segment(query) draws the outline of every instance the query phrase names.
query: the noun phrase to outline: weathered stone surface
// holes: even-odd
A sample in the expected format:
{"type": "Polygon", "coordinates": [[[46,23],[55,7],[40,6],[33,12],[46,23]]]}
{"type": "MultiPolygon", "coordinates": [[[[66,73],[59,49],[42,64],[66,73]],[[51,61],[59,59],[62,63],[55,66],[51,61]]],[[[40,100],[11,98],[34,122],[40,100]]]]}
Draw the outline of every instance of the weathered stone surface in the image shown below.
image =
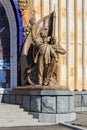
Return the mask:
{"type": "Polygon", "coordinates": [[[63,122],[67,122],[72,121],[76,119],[76,113],[75,113],[71,112],[73,113],[60,114],[56,114],[56,123],[63,122]]]}
{"type": "Polygon", "coordinates": [[[31,99],[30,103],[31,101],[30,105],[31,103],[30,109],[31,107],[31,111],[36,112],[41,112],[41,97],[39,96],[31,96],[31,99]]]}
{"type": "Polygon", "coordinates": [[[16,102],[16,96],[14,95],[10,95],[10,102],[11,104],[15,104],[16,102]]]}
{"type": "Polygon", "coordinates": [[[80,107],[81,105],[81,95],[75,95],[75,107],[80,107]]]}
{"type": "Polygon", "coordinates": [[[52,113],[56,113],[56,97],[50,96],[43,96],[42,99],[42,112],[52,113]]]}
{"type": "Polygon", "coordinates": [[[39,122],[54,123],[56,123],[56,114],[49,114],[43,113],[39,113],[39,122]]]}
{"type": "Polygon", "coordinates": [[[76,114],[72,112],[73,113],[59,114],[52,114],[40,113],[39,116],[39,121],[42,122],[56,123],[63,122],[67,122],[72,121],[76,119],[76,114]]]}
{"type": "Polygon", "coordinates": [[[41,95],[51,95],[49,96],[54,95],[52,96],[56,95],[54,96],[61,95],[59,96],[64,95],[69,95],[67,96],[72,95],[74,95],[74,92],[66,90],[62,91],[64,90],[43,90],[42,92],[41,90],[41,95]]]}
{"type": "Polygon", "coordinates": [[[3,95],[0,95],[0,103],[2,103],[3,99],[2,101],[3,95]]]}
{"type": "Polygon", "coordinates": [[[87,95],[82,95],[82,107],[85,106],[87,106],[87,95]]]}
{"type": "Polygon", "coordinates": [[[24,109],[29,111],[30,109],[30,96],[24,96],[23,99],[23,107],[24,109]]]}
{"type": "Polygon", "coordinates": [[[21,105],[23,104],[23,96],[16,96],[16,104],[21,105]]]}
{"type": "MultiPolygon", "coordinates": [[[[22,93],[14,93],[14,96],[16,96],[16,104],[22,105],[24,109],[30,112],[31,113],[33,113],[33,116],[38,119],[39,119],[40,122],[46,122],[57,123],[61,121],[62,122],[72,121],[72,120],[76,119],[76,114],[74,112],[74,94],[70,94],[70,92],[68,96],[68,93],[64,94],[64,96],[57,93],[56,94],[56,90],[55,92],[54,90],[52,95],[52,91],[48,90],[47,91],[45,90],[43,94],[42,94],[40,90],[36,92],[34,89],[34,91],[28,90],[29,94],[27,93],[26,92],[24,97],[23,95],[24,95],[23,91],[19,91],[22,93]],[[48,96],[47,94],[48,91],[48,96]]],[[[83,107],[83,108],[79,110],[84,110],[86,109],[83,109],[87,107],[83,107]]],[[[13,97],[9,98],[11,99],[11,100],[15,98],[13,97]]],[[[9,93],[9,96],[11,96],[11,93],[9,93]]],[[[62,95],[64,93],[63,91],[62,95]]],[[[5,97],[6,99],[8,98],[6,97],[5,97]]],[[[76,106],[75,109],[76,111],[76,106]]],[[[7,94],[6,95],[7,97],[7,94]]]]}
{"type": "Polygon", "coordinates": [[[3,102],[6,103],[10,103],[10,95],[4,94],[3,97],[3,102]]]}
{"type": "Polygon", "coordinates": [[[74,96],[69,96],[69,101],[68,105],[69,109],[69,112],[74,112],[75,108],[74,110],[74,96]]]}
{"type": "Polygon", "coordinates": [[[65,113],[69,112],[68,109],[68,102],[69,104],[68,100],[68,96],[58,96],[57,99],[57,113],[65,113]]]}
{"type": "Polygon", "coordinates": [[[74,91],[75,95],[87,95],[87,92],[85,91],[74,91]]]}
{"type": "Polygon", "coordinates": [[[75,112],[82,112],[80,111],[84,112],[82,111],[87,111],[87,107],[75,107],[75,112]]]}

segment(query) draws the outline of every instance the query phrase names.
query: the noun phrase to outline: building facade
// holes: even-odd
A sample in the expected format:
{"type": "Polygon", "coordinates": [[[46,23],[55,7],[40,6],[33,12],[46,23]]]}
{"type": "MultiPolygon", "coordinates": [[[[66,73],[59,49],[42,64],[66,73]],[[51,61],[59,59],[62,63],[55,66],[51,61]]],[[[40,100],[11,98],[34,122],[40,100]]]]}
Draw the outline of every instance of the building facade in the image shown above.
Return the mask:
{"type": "Polygon", "coordinates": [[[8,89],[10,90],[20,84],[20,61],[19,63],[20,57],[21,49],[24,42],[29,32],[28,32],[27,28],[29,24],[29,20],[34,14],[36,15],[36,19],[37,21],[43,17],[47,15],[53,11],[55,5],[56,15],[56,35],[58,43],[59,44],[67,51],[66,55],[62,56],[59,56],[59,69],[58,73],[61,86],[66,86],[71,90],[87,90],[87,54],[86,50],[87,46],[86,42],[87,40],[86,34],[87,36],[87,8],[86,6],[87,0],[0,0],[0,91],[2,91],[8,89]]]}

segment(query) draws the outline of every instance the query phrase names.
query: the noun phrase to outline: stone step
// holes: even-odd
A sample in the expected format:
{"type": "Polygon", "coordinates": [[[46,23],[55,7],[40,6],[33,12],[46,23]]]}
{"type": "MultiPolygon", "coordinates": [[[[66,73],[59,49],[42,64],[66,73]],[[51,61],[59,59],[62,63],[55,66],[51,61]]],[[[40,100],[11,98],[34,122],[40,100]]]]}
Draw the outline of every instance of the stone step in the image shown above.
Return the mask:
{"type": "Polygon", "coordinates": [[[13,110],[18,109],[23,110],[23,108],[19,108],[21,107],[14,105],[16,106],[9,105],[11,106],[3,106],[5,105],[1,106],[0,104],[0,109],[3,109],[1,108],[6,109],[12,109],[13,110]]]}
{"type": "Polygon", "coordinates": [[[24,109],[16,108],[11,109],[13,108],[2,108],[4,107],[0,108],[0,111],[4,111],[11,112],[11,111],[15,112],[16,111],[23,112],[27,113],[27,111],[22,110],[24,109]]]}
{"type": "Polygon", "coordinates": [[[28,122],[21,122],[17,123],[19,122],[14,122],[10,123],[6,122],[7,123],[2,123],[0,126],[1,127],[11,127],[16,126],[14,127],[23,126],[37,126],[38,124],[39,123],[30,122],[26,123],[28,122]]]}
{"type": "Polygon", "coordinates": [[[4,118],[6,117],[2,118],[0,116],[0,123],[4,121],[4,122],[8,121],[9,123],[9,121],[22,122],[29,122],[27,123],[31,122],[35,122],[33,123],[38,122],[38,119],[35,119],[27,117],[8,117],[4,118]]]}
{"type": "Polygon", "coordinates": [[[11,107],[9,106],[14,107],[18,107],[19,109],[19,106],[18,105],[12,104],[0,103],[0,107],[5,107],[3,106],[7,107],[11,107]]]}
{"type": "Polygon", "coordinates": [[[0,127],[11,127],[16,126],[14,127],[19,126],[32,126],[45,125],[49,125],[49,123],[42,123],[38,122],[38,115],[36,112],[35,114],[32,112],[27,112],[25,111],[17,105],[4,104],[0,104],[0,127]]]}
{"type": "Polygon", "coordinates": [[[5,120],[0,121],[0,127],[3,127],[6,126],[4,127],[11,126],[9,127],[14,126],[28,126],[32,125],[30,126],[37,125],[39,123],[31,120],[25,120],[25,121],[21,119],[21,120],[18,121],[14,120],[7,120],[9,121],[5,120]]]}
{"type": "Polygon", "coordinates": [[[0,107],[0,110],[5,111],[5,110],[9,112],[14,111],[15,112],[16,111],[28,113],[27,111],[26,111],[22,108],[9,108],[11,107],[6,108],[0,107]]]}
{"type": "Polygon", "coordinates": [[[4,112],[0,111],[0,118],[4,119],[5,116],[6,120],[8,118],[26,118],[33,119],[33,115],[29,115],[28,113],[15,111],[16,112],[11,111],[13,112],[9,112],[5,111],[7,112],[3,111],[4,112]]]}
{"type": "Polygon", "coordinates": [[[24,113],[28,114],[28,112],[23,110],[24,109],[16,108],[12,108],[14,109],[8,108],[0,108],[0,113],[4,112],[3,113],[6,111],[6,113],[10,113],[12,111],[14,113],[18,112],[19,113],[24,113]]]}
{"type": "Polygon", "coordinates": [[[38,119],[33,118],[33,115],[28,113],[29,112],[24,111],[23,108],[18,107],[20,106],[14,105],[4,104],[0,104],[0,127],[7,126],[5,127],[10,126],[22,126],[20,125],[26,126],[27,124],[27,126],[31,124],[31,125],[36,124],[37,126],[38,122],[38,119]]]}
{"type": "Polygon", "coordinates": [[[31,118],[32,120],[33,116],[31,115],[30,115],[23,113],[18,114],[16,113],[12,114],[14,113],[7,113],[3,112],[5,113],[0,113],[0,118],[4,118],[5,115],[5,118],[12,118],[10,117],[15,118],[23,118],[21,117],[26,118],[31,118]]]}

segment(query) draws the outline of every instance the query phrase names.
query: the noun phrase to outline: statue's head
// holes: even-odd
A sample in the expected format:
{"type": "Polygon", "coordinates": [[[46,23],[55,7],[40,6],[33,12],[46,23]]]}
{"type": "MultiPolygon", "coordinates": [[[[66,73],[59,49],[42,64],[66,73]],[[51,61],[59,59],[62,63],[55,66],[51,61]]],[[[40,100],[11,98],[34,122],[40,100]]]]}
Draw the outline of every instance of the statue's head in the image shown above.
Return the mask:
{"type": "Polygon", "coordinates": [[[46,43],[47,41],[47,36],[45,32],[46,31],[41,31],[40,35],[43,41],[43,43],[46,43]]]}

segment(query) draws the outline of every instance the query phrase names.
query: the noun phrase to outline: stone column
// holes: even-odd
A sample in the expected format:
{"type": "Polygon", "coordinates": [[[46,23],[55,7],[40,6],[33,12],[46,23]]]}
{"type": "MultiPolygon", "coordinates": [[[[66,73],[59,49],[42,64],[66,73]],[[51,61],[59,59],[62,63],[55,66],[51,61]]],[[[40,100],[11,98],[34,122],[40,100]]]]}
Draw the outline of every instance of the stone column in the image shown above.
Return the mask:
{"type": "Polygon", "coordinates": [[[66,0],[66,48],[67,52],[66,57],[66,80],[67,86],[69,89],[69,0],[66,0]]]}
{"type": "Polygon", "coordinates": [[[85,81],[86,77],[85,79],[86,75],[85,74],[86,70],[85,57],[85,0],[82,0],[82,89],[83,91],[86,90],[86,86],[85,81]]]}
{"type": "MultiPolygon", "coordinates": [[[[62,32],[61,23],[61,17],[62,19],[61,12],[61,0],[58,0],[58,42],[60,46],[61,42],[62,32]]],[[[61,82],[61,57],[59,55],[59,66],[57,72],[57,81],[58,79],[60,84],[61,82]]]]}
{"type": "Polygon", "coordinates": [[[75,91],[79,90],[78,89],[78,0],[74,0],[75,14],[75,18],[74,23],[75,21],[75,91]]]}

